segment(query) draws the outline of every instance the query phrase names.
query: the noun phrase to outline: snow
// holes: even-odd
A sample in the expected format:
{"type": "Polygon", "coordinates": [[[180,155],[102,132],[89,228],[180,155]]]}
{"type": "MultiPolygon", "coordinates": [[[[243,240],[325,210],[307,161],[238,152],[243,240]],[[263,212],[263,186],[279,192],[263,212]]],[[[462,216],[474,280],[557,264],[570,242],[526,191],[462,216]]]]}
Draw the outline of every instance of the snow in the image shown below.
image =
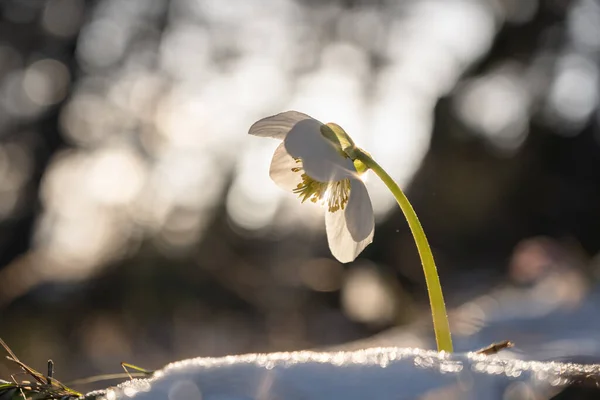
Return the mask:
{"type": "MultiPolygon", "coordinates": [[[[422,399],[447,398],[449,393],[460,399],[504,399],[509,393],[520,397],[531,392],[546,397],[556,393],[573,380],[600,372],[600,365],[582,365],[570,363],[525,361],[498,355],[486,356],[474,353],[459,353],[449,354],[419,349],[390,347],[366,349],[348,352],[314,352],[308,351],[230,356],[219,358],[197,358],[175,362],[156,372],[152,378],[134,380],[110,389],[105,394],[106,400],[134,398],[140,400],[272,400],[338,399],[355,400],[422,399]]],[[[506,351],[506,356],[512,356],[511,351],[506,351]]]]}

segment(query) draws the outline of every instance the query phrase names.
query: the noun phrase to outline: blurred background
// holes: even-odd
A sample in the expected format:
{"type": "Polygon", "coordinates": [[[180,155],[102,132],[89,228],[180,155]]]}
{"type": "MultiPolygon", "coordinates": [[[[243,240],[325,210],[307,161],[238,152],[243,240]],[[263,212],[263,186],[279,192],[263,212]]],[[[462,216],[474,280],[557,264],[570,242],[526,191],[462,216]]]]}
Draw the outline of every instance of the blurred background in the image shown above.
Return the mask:
{"type": "MultiPolygon", "coordinates": [[[[249,125],[263,117],[293,108],[323,121],[339,123],[397,179],[414,205],[432,245],[451,313],[457,350],[468,350],[508,338],[529,355],[552,357],[600,355],[596,257],[600,245],[600,135],[599,126],[600,3],[587,0],[1,0],[0,13],[0,335],[25,362],[43,370],[47,359],[54,358],[59,380],[119,371],[121,360],[152,369],[180,358],[341,346],[389,344],[433,348],[424,278],[411,234],[392,197],[373,176],[367,181],[378,220],[374,241],[354,263],[341,265],[329,254],[321,208],[300,203],[269,180],[268,167],[277,142],[247,136],[249,125]]],[[[12,367],[4,363],[0,375],[7,378],[12,367]]]]}

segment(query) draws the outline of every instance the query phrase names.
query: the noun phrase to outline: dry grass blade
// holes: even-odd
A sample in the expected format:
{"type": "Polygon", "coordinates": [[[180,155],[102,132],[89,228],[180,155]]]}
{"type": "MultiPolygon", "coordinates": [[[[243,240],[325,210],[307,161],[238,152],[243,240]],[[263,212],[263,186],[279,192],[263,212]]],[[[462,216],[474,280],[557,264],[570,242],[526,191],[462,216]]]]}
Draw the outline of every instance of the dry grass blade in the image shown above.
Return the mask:
{"type": "Polygon", "coordinates": [[[477,354],[490,355],[496,354],[500,351],[504,349],[514,347],[514,343],[508,340],[507,340],[502,341],[497,343],[494,343],[488,346],[476,351],[477,354]]]}
{"type": "Polygon", "coordinates": [[[42,400],[59,399],[64,400],[81,398],[83,394],[69,388],[53,377],[53,364],[51,360],[48,361],[48,374],[45,375],[23,363],[2,339],[0,339],[0,344],[5,350],[10,355],[5,358],[17,365],[22,371],[21,373],[12,375],[13,382],[0,380],[0,400],[42,400]],[[31,382],[23,380],[19,382],[14,377],[21,374],[25,374],[30,376],[36,382],[31,382]]]}
{"type": "MultiPolygon", "coordinates": [[[[93,392],[85,396],[81,393],[70,388],[53,377],[54,369],[54,365],[52,361],[48,359],[48,371],[46,375],[43,374],[30,367],[20,360],[4,341],[0,337],[0,344],[9,355],[5,358],[15,364],[20,368],[21,372],[16,373],[11,376],[12,381],[0,380],[0,400],[70,400],[81,399],[92,400],[100,397],[101,391],[93,392]],[[34,381],[18,380],[16,377],[22,375],[27,375],[34,381]]],[[[121,365],[126,373],[110,374],[100,375],[76,380],[69,383],[69,386],[74,385],[82,385],[107,380],[130,378],[149,377],[154,371],[144,369],[135,365],[123,362],[121,365]],[[136,371],[131,373],[129,369],[136,371]]]]}
{"type": "Polygon", "coordinates": [[[147,377],[153,374],[156,371],[147,370],[129,363],[121,362],[121,365],[130,379],[132,379],[137,375],[142,374],[142,375],[147,377]],[[128,369],[132,369],[139,372],[131,374],[128,369]]]}
{"type": "Polygon", "coordinates": [[[97,382],[129,378],[129,379],[149,377],[150,375],[149,373],[141,372],[136,372],[132,373],[126,372],[128,373],[122,373],[106,374],[100,375],[84,378],[78,379],[68,382],[68,386],[73,386],[84,385],[97,382]]]}
{"type": "Polygon", "coordinates": [[[83,378],[72,381],[69,382],[69,386],[83,385],[103,381],[121,379],[130,378],[128,379],[141,378],[146,378],[151,376],[155,371],[151,370],[147,370],[129,363],[121,362],[121,365],[125,372],[123,373],[106,374],[83,378]],[[131,369],[138,372],[130,372],[129,369],[131,369]]]}

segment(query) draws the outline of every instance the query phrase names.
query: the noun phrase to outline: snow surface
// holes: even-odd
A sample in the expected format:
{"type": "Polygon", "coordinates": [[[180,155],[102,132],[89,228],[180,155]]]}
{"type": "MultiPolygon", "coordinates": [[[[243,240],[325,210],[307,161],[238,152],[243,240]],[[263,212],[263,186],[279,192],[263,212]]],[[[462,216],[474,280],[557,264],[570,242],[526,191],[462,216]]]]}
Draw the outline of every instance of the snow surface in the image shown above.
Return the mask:
{"type": "Polygon", "coordinates": [[[584,365],[569,363],[527,361],[503,358],[499,355],[485,356],[473,353],[451,354],[419,349],[390,347],[367,349],[349,352],[313,352],[309,351],[233,356],[218,358],[197,358],[175,362],[156,372],[152,378],[130,381],[108,390],[105,395],[106,400],[134,398],[140,400],[263,400],[345,399],[349,400],[378,399],[432,399],[441,398],[484,399],[527,398],[533,395],[543,398],[551,397],[572,380],[600,373],[600,365],[584,365]]]}

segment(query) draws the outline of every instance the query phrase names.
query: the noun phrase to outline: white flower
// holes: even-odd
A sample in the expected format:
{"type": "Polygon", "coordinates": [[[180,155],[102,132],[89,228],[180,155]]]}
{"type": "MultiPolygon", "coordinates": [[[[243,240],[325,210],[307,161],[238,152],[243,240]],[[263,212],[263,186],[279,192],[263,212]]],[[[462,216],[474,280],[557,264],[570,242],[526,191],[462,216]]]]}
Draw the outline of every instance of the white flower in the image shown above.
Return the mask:
{"type": "Polygon", "coordinates": [[[339,144],[335,142],[335,135],[330,127],[304,114],[294,111],[288,111],[261,120],[252,125],[249,131],[250,135],[275,138],[283,141],[276,149],[270,167],[270,176],[279,186],[298,195],[302,202],[308,200],[321,203],[326,206],[326,229],[329,246],[333,255],[341,262],[352,262],[372,240],[374,232],[374,219],[372,205],[366,188],[359,176],[353,162],[343,151],[339,144]]]}

